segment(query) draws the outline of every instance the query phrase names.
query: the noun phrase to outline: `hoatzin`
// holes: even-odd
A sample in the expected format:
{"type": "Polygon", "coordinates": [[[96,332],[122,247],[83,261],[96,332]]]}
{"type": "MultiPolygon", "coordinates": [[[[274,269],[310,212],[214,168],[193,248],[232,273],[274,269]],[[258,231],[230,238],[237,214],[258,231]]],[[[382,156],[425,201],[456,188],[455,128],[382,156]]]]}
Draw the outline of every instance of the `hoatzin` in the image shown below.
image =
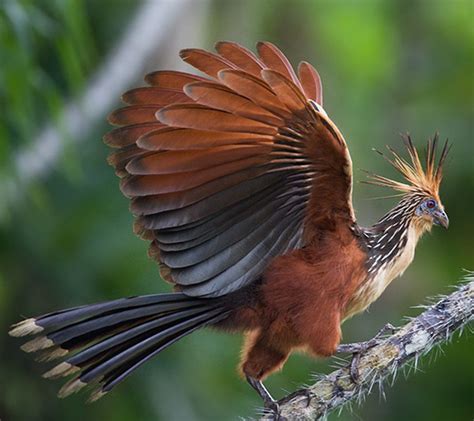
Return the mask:
{"type": "Polygon", "coordinates": [[[297,74],[281,51],[268,42],[257,43],[258,56],[233,42],[218,42],[217,54],[198,49],[182,49],[180,57],[208,77],[175,71],[156,71],[144,77],[149,86],[128,90],[121,99],[128,105],[113,112],[108,120],[117,127],[105,135],[105,143],[117,150],[108,157],[120,179],[120,189],[131,201],[135,233],[150,242],[149,254],[160,263],[161,276],[174,285],[174,293],[131,297],[54,312],[13,325],[11,336],[39,335],[21,347],[25,352],[42,351],[46,360],[64,357],[63,361],[43,375],[49,379],[75,374],[59,391],[61,398],[93,383],[92,401],[104,395],[150,358],[197,329],[207,326],[230,332],[243,332],[245,336],[240,371],[270,406],[273,400],[260,381],[281,368],[293,350],[303,350],[314,356],[332,356],[336,351],[357,352],[361,347],[340,345],[342,321],[367,308],[394,278],[402,274],[413,259],[417,240],[435,224],[448,228],[448,220],[438,193],[448,147],[445,143],[438,161],[435,156],[437,136],[428,143],[424,168],[409,135],[403,139],[410,159],[404,159],[391,148],[386,158],[405,179],[404,183],[373,174],[370,182],[400,191],[401,201],[371,228],[358,226],[352,205],[352,162],[345,139],[323,109],[321,78],[308,62],[300,62],[297,74]]]}

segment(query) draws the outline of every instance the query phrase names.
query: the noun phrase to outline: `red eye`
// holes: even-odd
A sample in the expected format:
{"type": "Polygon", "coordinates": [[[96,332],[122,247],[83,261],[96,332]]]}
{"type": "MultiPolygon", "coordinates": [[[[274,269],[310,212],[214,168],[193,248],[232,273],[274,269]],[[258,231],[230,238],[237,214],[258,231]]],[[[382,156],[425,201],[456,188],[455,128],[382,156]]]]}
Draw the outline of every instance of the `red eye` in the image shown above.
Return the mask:
{"type": "Polygon", "coordinates": [[[431,199],[426,202],[426,206],[430,209],[432,209],[436,207],[436,203],[435,200],[431,199]]]}

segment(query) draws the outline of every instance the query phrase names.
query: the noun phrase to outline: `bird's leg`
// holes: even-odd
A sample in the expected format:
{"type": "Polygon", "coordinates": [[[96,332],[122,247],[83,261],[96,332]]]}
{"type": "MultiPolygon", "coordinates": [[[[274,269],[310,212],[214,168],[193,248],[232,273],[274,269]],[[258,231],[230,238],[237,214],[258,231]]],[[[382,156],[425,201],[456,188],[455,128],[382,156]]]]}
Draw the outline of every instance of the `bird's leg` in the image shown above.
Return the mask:
{"type": "Polygon", "coordinates": [[[264,403],[264,408],[273,411],[275,415],[275,419],[279,419],[279,407],[278,403],[271,395],[261,381],[254,378],[246,374],[246,379],[249,384],[254,388],[262,399],[264,403]]]}
{"type": "Polygon", "coordinates": [[[362,353],[375,346],[380,342],[380,338],[384,335],[389,332],[393,334],[396,330],[394,326],[390,324],[386,324],[373,338],[367,341],[360,342],[356,343],[342,344],[338,346],[336,352],[339,353],[352,353],[353,357],[351,361],[350,370],[350,374],[352,379],[355,383],[359,383],[359,377],[358,364],[360,360],[361,353],[362,353]]]}

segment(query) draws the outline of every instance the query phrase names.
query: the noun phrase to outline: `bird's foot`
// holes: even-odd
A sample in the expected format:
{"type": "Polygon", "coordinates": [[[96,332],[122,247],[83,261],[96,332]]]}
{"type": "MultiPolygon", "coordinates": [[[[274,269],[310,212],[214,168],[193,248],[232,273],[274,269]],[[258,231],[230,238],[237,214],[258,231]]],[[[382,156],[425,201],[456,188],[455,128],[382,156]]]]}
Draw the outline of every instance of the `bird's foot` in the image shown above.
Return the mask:
{"type": "Polygon", "coordinates": [[[300,397],[305,399],[306,401],[306,407],[310,406],[312,400],[316,397],[314,393],[308,388],[303,388],[301,389],[296,391],[288,395],[281,399],[278,403],[283,405],[292,400],[296,397],[300,397]]]}
{"type": "Polygon", "coordinates": [[[358,367],[361,355],[369,349],[379,344],[382,336],[388,333],[392,334],[397,330],[394,326],[390,324],[386,324],[373,338],[367,341],[355,343],[346,344],[342,344],[338,346],[336,352],[341,353],[352,353],[353,355],[351,362],[349,371],[351,378],[355,383],[359,383],[360,377],[358,367]]]}
{"type": "Polygon", "coordinates": [[[280,415],[280,407],[277,400],[272,400],[270,401],[264,401],[264,409],[266,413],[270,412],[271,413],[273,417],[273,421],[282,421],[282,419],[280,415]]]}
{"type": "Polygon", "coordinates": [[[314,398],[314,394],[308,389],[304,388],[306,389],[301,389],[299,394],[305,397],[306,399],[306,407],[309,407],[313,398],[314,398]]]}
{"type": "Polygon", "coordinates": [[[273,421],[281,421],[280,412],[280,408],[278,402],[271,395],[261,381],[247,375],[246,377],[247,381],[257,392],[262,399],[264,404],[264,409],[266,413],[272,412],[273,416],[273,421]]]}

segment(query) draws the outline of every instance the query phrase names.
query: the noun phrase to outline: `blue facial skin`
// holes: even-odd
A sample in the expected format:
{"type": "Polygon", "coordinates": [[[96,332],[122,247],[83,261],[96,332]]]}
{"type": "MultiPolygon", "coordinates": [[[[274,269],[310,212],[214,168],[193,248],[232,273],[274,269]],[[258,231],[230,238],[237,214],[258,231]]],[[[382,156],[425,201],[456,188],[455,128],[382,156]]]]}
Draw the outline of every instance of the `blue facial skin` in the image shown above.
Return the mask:
{"type": "Polygon", "coordinates": [[[419,206],[416,211],[417,216],[427,215],[432,217],[434,224],[442,226],[447,229],[449,225],[449,220],[447,215],[443,209],[439,205],[435,199],[429,198],[431,199],[424,200],[419,206]]]}

